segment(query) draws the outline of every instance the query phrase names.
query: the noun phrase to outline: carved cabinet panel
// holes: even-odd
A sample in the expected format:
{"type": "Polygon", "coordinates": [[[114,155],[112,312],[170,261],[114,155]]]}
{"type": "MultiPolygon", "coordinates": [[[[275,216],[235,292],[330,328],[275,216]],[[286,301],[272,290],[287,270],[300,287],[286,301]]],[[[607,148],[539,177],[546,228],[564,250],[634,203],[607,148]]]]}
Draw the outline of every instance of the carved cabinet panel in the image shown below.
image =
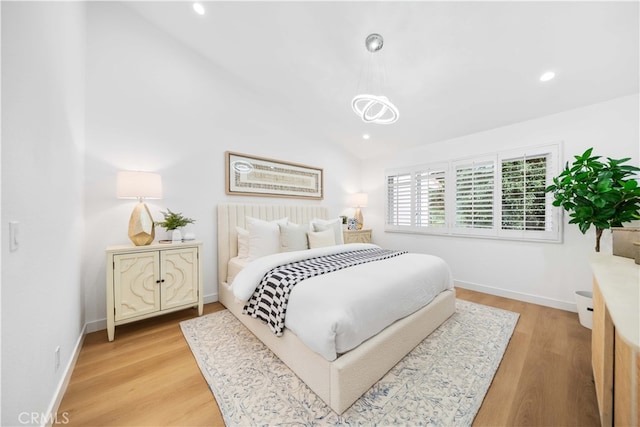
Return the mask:
{"type": "Polygon", "coordinates": [[[142,253],[133,253],[114,256],[114,280],[113,287],[115,306],[115,319],[120,320],[143,315],[160,310],[160,291],[158,282],[160,275],[160,266],[157,252],[144,252],[142,253]]]}
{"type": "Polygon", "coordinates": [[[196,248],[187,248],[161,252],[161,270],[163,274],[160,299],[162,309],[171,308],[197,302],[198,298],[198,288],[197,284],[198,270],[198,262],[197,258],[198,254],[196,248]]]}

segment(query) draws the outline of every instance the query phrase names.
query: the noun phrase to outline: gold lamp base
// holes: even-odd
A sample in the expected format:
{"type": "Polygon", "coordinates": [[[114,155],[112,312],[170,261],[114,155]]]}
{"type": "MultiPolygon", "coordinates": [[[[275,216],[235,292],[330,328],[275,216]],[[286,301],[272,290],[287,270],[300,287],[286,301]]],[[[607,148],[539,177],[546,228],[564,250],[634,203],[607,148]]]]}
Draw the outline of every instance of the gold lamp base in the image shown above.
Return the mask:
{"type": "Polygon", "coordinates": [[[360,230],[363,228],[363,216],[360,207],[357,207],[355,213],[355,218],[357,222],[357,229],[360,230]]]}
{"type": "Polygon", "coordinates": [[[130,218],[128,231],[128,235],[131,241],[137,246],[142,246],[151,244],[155,237],[154,222],[149,210],[145,203],[140,202],[136,206],[133,211],[130,218]]]}

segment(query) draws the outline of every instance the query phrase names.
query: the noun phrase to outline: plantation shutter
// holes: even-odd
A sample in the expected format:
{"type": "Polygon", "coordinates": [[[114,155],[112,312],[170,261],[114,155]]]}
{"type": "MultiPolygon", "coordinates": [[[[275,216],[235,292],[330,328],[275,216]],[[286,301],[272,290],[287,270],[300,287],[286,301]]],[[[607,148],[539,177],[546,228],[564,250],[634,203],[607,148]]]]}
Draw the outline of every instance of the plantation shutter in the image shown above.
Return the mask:
{"type": "Polygon", "coordinates": [[[393,174],[387,176],[387,216],[386,221],[387,225],[398,226],[412,226],[412,173],[399,173],[393,174]]]}
{"type": "Polygon", "coordinates": [[[556,241],[561,241],[561,210],[552,205],[553,198],[551,194],[545,192],[545,188],[552,183],[552,179],[560,172],[560,162],[558,145],[556,144],[499,154],[501,192],[500,190],[500,205],[501,217],[499,233],[499,237],[522,238],[535,240],[556,241]]]}
{"type": "Polygon", "coordinates": [[[560,143],[522,148],[470,158],[385,170],[387,198],[385,231],[395,232],[420,233],[443,235],[460,235],[487,238],[560,242],[562,238],[562,209],[553,206],[553,195],[544,191],[561,171],[560,143]]]}
{"type": "Polygon", "coordinates": [[[416,206],[416,226],[421,227],[443,227],[446,225],[445,216],[445,178],[446,170],[426,170],[417,173],[415,182],[416,206]]]}
{"type": "Polygon", "coordinates": [[[494,219],[494,160],[455,165],[455,171],[456,186],[455,199],[455,226],[460,229],[487,230],[493,229],[494,219]]]}
{"type": "Polygon", "coordinates": [[[545,189],[547,185],[546,179],[547,173],[547,156],[530,157],[524,156],[522,158],[502,160],[501,164],[502,172],[501,186],[502,194],[501,198],[502,214],[501,229],[506,230],[523,230],[546,231],[546,200],[545,189]]]}

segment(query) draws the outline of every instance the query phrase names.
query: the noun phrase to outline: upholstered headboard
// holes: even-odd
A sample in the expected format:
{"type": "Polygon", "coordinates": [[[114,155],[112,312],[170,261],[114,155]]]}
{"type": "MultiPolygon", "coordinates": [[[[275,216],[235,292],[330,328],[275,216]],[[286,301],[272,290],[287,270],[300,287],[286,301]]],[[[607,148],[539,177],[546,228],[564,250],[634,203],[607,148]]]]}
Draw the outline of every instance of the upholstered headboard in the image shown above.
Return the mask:
{"type": "Polygon", "coordinates": [[[328,208],[317,205],[304,205],[300,206],[290,205],[233,204],[219,204],[218,209],[218,273],[219,283],[225,282],[227,277],[228,260],[238,255],[236,226],[246,228],[245,219],[248,216],[266,220],[273,220],[286,217],[292,222],[299,224],[308,224],[313,218],[328,219],[328,208]]]}

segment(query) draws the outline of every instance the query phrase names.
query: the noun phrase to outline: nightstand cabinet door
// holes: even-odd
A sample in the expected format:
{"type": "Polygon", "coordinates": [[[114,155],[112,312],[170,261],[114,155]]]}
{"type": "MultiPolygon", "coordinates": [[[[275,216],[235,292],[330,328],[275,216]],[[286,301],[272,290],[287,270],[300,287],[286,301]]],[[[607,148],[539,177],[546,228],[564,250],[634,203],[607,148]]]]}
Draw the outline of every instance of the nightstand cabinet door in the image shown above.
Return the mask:
{"type": "Polygon", "coordinates": [[[160,252],[161,258],[161,270],[163,273],[163,277],[161,297],[161,306],[163,310],[198,302],[198,253],[197,248],[186,248],[184,249],[168,250],[160,252]]]}
{"type": "Polygon", "coordinates": [[[158,252],[144,252],[114,255],[114,304],[116,321],[137,317],[159,311],[161,306],[159,288],[161,283],[157,283],[160,278],[158,252]]]}

